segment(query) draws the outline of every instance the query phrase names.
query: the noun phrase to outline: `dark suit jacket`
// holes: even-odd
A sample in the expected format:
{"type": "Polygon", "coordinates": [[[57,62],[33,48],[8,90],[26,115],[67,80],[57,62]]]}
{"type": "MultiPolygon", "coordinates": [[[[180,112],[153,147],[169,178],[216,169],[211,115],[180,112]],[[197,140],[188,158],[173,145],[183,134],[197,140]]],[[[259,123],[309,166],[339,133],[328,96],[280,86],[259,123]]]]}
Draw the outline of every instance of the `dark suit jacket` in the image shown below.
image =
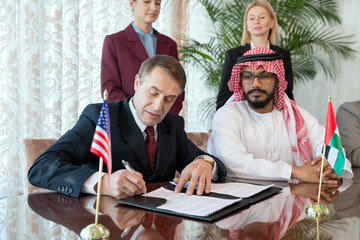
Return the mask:
{"type": "MultiPolygon", "coordinates": [[[[217,99],[217,105],[216,110],[223,106],[233,93],[229,89],[227,84],[230,79],[233,66],[237,63],[237,59],[245,53],[251,49],[250,44],[246,44],[245,46],[239,46],[235,48],[231,49],[226,52],[225,61],[223,67],[217,99]]],[[[274,45],[270,44],[270,49],[283,55],[284,66],[285,70],[285,79],[288,83],[287,88],[285,92],[290,99],[294,99],[292,91],[293,89],[293,73],[292,69],[291,56],[290,52],[279,47],[274,45]]]]}
{"type": "MultiPolygon", "coordinates": [[[[109,110],[111,127],[112,169],[113,172],[124,168],[121,159],[127,160],[134,169],[142,174],[146,183],[157,182],[164,182],[172,180],[177,169],[180,172],[184,168],[198,156],[206,153],[199,149],[188,139],[184,130],[184,122],[183,118],[170,112],[157,126],[158,135],[157,144],[156,170],[151,174],[144,138],[132,115],[128,104],[129,98],[124,101],[118,101],[113,103],[109,103],[109,110]]],[[[83,183],[94,173],[98,170],[98,166],[99,158],[94,154],[90,152],[90,149],[99,115],[101,104],[91,104],[86,107],[75,126],[60,138],[55,144],[50,147],[35,161],[28,174],[28,178],[30,183],[36,186],[53,190],[72,196],[79,196],[83,183]]],[[[218,181],[222,181],[225,176],[225,166],[215,157],[213,157],[218,165],[218,181]]],[[[107,172],[106,166],[104,164],[104,172],[107,172]]]]}
{"type": "Polygon", "coordinates": [[[360,167],[360,101],[355,101],[353,102],[346,102],[342,104],[337,111],[336,118],[341,139],[342,145],[345,150],[347,158],[349,159],[353,167],[360,167]]]}
{"type": "MultiPolygon", "coordinates": [[[[108,102],[113,102],[119,100],[124,100],[128,97],[134,95],[134,79],[140,68],[142,62],[146,60],[148,56],[145,49],[131,24],[122,31],[105,37],[103,47],[101,66],[101,94],[106,88],[108,92],[108,102]]],[[[178,59],[177,43],[167,36],[161,34],[154,29],[157,36],[157,40],[156,55],[169,55],[178,59]]],[[[182,107],[182,102],[184,99],[184,92],[177,99],[170,110],[170,112],[178,114],[182,107]]]]}

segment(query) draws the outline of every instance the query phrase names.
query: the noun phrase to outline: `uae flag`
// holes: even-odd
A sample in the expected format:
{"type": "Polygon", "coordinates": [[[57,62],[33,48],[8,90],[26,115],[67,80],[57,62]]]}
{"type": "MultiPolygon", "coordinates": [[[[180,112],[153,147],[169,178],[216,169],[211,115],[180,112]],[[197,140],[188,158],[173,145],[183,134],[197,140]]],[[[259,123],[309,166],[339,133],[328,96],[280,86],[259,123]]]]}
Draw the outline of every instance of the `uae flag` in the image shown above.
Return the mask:
{"type": "Polygon", "coordinates": [[[334,170],[337,174],[339,176],[340,176],[344,167],[345,158],[337,125],[336,120],[331,101],[330,100],[328,104],[327,117],[325,135],[325,142],[326,148],[325,153],[325,157],[334,170]]]}

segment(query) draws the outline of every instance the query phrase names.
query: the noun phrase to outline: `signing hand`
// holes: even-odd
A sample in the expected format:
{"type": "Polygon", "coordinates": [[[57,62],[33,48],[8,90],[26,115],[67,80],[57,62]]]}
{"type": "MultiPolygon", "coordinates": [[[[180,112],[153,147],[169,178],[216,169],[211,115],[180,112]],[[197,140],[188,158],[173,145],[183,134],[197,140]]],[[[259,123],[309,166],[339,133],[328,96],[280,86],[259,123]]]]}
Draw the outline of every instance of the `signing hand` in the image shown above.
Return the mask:
{"type": "Polygon", "coordinates": [[[211,188],[212,166],[211,164],[201,159],[196,159],[185,167],[181,173],[180,179],[177,178],[173,181],[178,184],[175,189],[175,193],[179,193],[185,184],[190,180],[190,182],[186,192],[187,195],[192,195],[197,183],[198,183],[196,195],[202,195],[205,189],[206,194],[210,193],[211,188]]]}
{"type": "MultiPolygon", "coordinates": [[[[108,182],[108,174],[106,174],[102,177],[101,186],[103,195],[108,195],[118,199],[136,195],[142,194],[146,192],[146,184],[143,179],[142,174],[138,172],[132,173],[127,170],[119,170],[111,174],[110,181],[110,188],[108,182]]],[[[97,189],[97,186],[94,187],[97,189]]]]}

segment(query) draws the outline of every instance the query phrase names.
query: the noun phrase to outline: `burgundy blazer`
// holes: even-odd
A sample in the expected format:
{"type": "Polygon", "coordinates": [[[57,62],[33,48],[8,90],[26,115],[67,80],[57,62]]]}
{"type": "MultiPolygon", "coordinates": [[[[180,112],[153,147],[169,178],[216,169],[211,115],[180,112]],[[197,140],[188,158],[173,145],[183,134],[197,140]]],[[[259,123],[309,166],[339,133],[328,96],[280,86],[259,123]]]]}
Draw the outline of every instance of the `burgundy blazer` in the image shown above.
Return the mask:
{"type": "MultiPolygon", "coordinates": [[[[119,100],[124,100],[129,96],[134,95],[134,80],[142,62],[146,60],[148,56],[145,49],[131,24],[122,31],[106,36],[104,40],[101,64],[101,94],[106,88],[108,92],[108,101],[113,102],[119,100]]],[[[156,55],[169,55],[178,59],[177,43],[170,38],[161,34],[154,29],[157,36],[157,44],[156,55]]],[[[177,99],[170,110],[170,112],[178,114],[182,107],[182,102],[184,99],[184,92],[177,99]]]]}

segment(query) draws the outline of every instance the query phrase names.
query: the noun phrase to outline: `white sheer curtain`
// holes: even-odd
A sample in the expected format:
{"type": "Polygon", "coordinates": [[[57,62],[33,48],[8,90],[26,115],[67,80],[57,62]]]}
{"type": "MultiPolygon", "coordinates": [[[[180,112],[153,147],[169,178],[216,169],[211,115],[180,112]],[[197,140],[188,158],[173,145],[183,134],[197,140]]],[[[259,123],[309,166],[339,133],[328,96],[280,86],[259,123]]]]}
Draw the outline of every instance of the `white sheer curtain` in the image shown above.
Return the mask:
{"type": "Polygon", "coordinates": [[[74,124],[82,110],[88,103],[100,101],[99,84],[100,62],[103,37],[108,33],[122,27],[119,19],[128,19],[132,17],[126,1],[38,1],[25,0],[23,1],[1,1],[1,14],[0,65],[1,93],[0,104],[2,112],[1,118],[0,153],[1,158],[0,177],[0,189],[7,188],[22,191],[22,167],[24,160],[20,156],[22,138],[30,137],[34,138],[49,137],[58,137],[74,124]]]}

